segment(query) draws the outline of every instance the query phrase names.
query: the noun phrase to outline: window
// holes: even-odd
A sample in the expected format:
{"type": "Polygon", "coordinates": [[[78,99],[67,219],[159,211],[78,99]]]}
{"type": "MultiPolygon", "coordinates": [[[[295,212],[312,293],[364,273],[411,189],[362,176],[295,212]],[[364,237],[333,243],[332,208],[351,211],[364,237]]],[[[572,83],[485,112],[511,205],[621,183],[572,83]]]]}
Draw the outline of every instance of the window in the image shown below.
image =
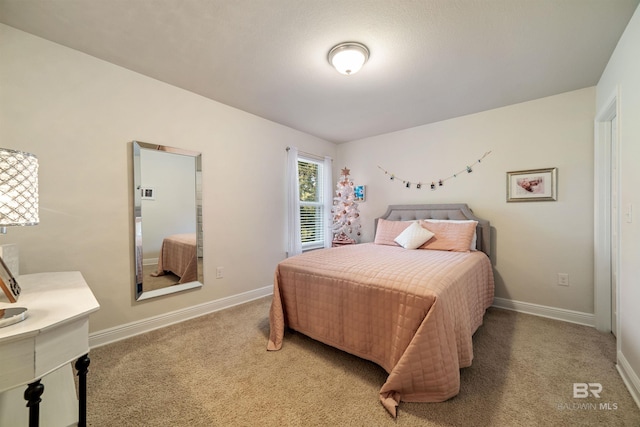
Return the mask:
{"type": "Polygon", "coordinates": [[[324,247],[324,232],[327,222],[325,218],[325,200],[323,188],[323,177],[324,167],[322,162],[298,156],[298,177],[300,200],[300,221],[302,249],[306,250],[320,248],[324,247]]]}

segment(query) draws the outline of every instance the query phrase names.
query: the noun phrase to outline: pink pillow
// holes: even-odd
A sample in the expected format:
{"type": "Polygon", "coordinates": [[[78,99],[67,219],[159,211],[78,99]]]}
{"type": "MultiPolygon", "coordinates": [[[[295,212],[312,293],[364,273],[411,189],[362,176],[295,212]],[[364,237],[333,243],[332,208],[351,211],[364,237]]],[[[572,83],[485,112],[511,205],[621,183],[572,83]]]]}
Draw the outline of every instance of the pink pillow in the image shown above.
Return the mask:
{"type": "Polygon", "coordinates": [[[470,247],[477,225],[477,221],[469,222],[431,222],[421,221],[422,226],[436,235],[418,248],[423,249],[439,250],[461,252],[470,252],[470,247]]]}
{"type": "Polygon", "coordinates": [[[395,242],[395,238],[399,236],[402,232],[413,223],[410,221],[391,221],[383,219],[379,219],[378,221],[374,243],[383,245],[400,246],[395,242]]]}

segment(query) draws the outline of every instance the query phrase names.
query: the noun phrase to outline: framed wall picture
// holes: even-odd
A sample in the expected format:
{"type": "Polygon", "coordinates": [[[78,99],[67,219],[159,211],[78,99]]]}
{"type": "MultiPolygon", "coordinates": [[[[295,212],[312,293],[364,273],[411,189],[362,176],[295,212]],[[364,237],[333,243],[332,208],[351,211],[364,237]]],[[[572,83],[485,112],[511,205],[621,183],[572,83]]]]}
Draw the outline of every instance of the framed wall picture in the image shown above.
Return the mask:
{"type": "Polygon", "coordinates": [[[21,289],[17,282],[0,256],[0,286],[11,303],[15,303],[18,299],[21,292],[21,289]]]}
{"type": "Polygon", "coordinates": [[[358,202],[364,202],[365,200],[365,194],[366,190],[364,185],[354,186],[354,191],[355,201],[358,202]]]}
{"type": "Polygon", "coordinates": [[[548,168],[546,169],[540,169],[517,171],[507,172],[507,202],[547,201],[557,201],[557,168],[548,168]]]}

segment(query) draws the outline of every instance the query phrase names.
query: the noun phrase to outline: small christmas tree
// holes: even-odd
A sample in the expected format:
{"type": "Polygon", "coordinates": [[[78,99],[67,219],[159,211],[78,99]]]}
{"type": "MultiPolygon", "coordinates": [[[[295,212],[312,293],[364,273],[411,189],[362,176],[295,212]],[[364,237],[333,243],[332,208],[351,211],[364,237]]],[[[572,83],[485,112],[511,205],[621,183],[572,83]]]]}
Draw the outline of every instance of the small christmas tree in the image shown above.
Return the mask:
{"type": "Polygon", "coordinates": [[[333,218],[333,224],[332,228],[333,234],[333,242],[339,244],[356,243],[358,238],[361,234],[360,230],[361,228],[359,215],[358,205],[355,201],[354,185],[349,178],[350,170],[345,167],[342,171],[341,178],[337,185],[336,196],[334,198],[332,210],[333,218]]]}

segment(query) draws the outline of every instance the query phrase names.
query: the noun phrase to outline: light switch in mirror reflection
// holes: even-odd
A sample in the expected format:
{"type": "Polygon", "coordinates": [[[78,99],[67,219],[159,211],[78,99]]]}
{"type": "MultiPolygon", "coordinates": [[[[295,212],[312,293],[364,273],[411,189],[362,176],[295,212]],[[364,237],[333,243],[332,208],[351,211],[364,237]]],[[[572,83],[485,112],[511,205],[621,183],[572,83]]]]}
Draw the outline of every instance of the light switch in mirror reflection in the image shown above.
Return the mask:
{"type": "Polygon", "coordinates": [[[202,165],[200,153],[168,146],[132,141],[133,158],[134,232],[135,251],[135,299],[141,300],[203,286],[204,281],[202,270],[202,204],[201,183],[202,165]]]}

